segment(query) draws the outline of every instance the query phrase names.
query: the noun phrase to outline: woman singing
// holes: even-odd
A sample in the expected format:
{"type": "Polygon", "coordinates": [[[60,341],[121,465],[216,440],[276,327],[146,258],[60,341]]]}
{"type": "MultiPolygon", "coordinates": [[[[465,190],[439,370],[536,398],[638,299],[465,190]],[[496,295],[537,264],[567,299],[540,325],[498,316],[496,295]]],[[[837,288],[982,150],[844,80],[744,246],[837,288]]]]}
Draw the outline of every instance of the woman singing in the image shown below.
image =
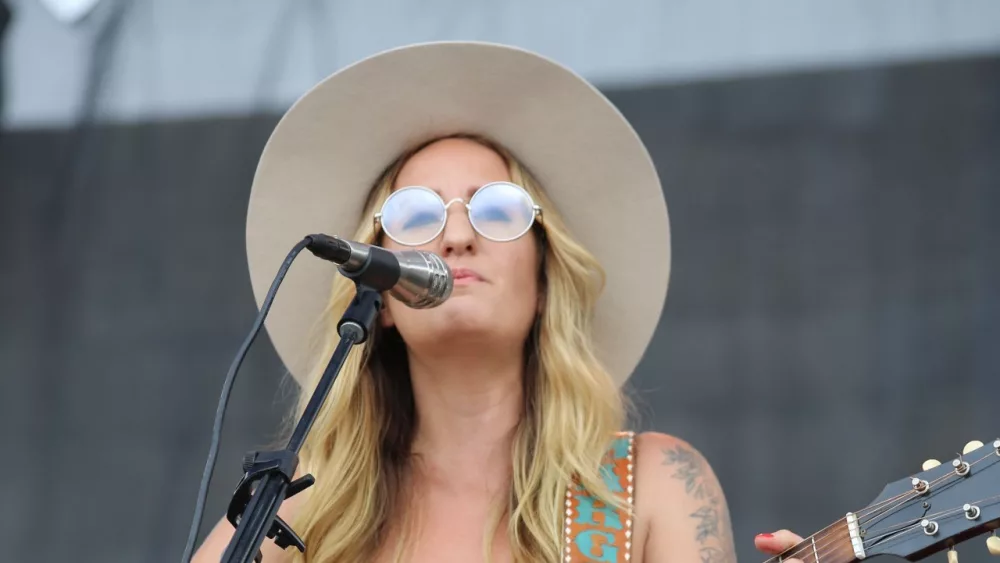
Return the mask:
{"type": "MultiPolygon", "coordinates": [[[[684,440],[658,432],[629,432],[627,400],[621,388],[641,358],[657,324],[666,294],[670,261],[669,223],[662,189],[648,153],[631,126],[595,88],[563,66],[521,49],[491,44],[448,42],[415,45],[382,53],[337,72],[301,98],[278,124],[259,162],[250,200],[246,235],[252,282],[260,304],[285,253],[306,234],[321,232],[395,250],[420,249],[440,255],[453,271],[453,295],[438,307],[415,310],[387,295],[372,339],[352,351],[301,452],[299,471],[316,477],[316,485],[284,503],[280,513],[307,542],[306,554],[280,551],[265,541],[264,562],[584,562],[679,563],[736,561],[725,496],[708,462],[684,440]]],[[[303,407],[337,343],[336,324],[356,289],[331,263],[304,259],[291,268],[266,325],[272,341],[303,390],[303,407]]],[[[195,561],[218,561],[234,529],[223,519],[201,547],[195,561]]],[[[783,537],[757,539],[762,550],[775,549],[783,537]]]]}

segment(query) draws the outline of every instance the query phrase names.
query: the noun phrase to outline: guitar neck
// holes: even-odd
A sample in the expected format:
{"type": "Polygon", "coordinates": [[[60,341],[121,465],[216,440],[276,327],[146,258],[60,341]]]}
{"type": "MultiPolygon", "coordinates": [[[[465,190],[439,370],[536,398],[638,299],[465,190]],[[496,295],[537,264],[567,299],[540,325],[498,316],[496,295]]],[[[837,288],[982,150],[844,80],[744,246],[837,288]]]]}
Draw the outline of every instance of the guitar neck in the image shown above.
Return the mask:
{"type": "MultiPolygon", "coordinates": [[[[809,537],[797,545],[770,559],[765,563],[780,563],[793,560],[809,563],[857,563],[872,556],[887,555],[913,561],[920,560],[981,534],[1000,527],[1000,439],[996,439],[989,447],[977,440],[967,443],[957,458],[946,465],[932,459],[924,463],[922,471],[887,484],[876,498],[865,507],[844,517],[809,537]]],[[[994,552],[1000,552],[1000,538],[991,538],[988,546],[994,552]]]]}
{"type": "Polygon", "coordinates": [[[846,517],[807,538],[799,544],[779,555],[769,559],[764,563],[779,563],[791,559],[797,559],[807,563],[854,563],[860,560],[856,557],[852,542],[851,527],[846,517]]]}

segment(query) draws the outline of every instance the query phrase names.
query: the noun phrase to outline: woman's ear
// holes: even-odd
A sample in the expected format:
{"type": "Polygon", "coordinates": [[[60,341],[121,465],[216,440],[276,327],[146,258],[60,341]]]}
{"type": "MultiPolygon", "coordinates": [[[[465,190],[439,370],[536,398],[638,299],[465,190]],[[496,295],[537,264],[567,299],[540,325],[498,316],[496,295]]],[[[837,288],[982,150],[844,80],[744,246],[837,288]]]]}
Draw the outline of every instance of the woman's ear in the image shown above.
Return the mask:
{"type": "Polygon", "coordinates": [[[394,321],[392,317],[390,309],[387,305],[383,305],[380,313],[379,318],[380,325],[384,328],[390,328],[394,326],[394,321]]]}

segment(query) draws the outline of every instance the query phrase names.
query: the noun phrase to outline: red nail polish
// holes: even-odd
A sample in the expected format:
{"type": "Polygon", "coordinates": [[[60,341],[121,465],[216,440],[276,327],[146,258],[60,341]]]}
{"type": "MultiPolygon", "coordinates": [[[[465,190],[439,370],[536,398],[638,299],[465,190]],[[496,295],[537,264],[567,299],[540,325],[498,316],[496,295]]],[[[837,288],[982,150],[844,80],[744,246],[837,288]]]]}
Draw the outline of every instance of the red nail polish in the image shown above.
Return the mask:
{"type": "Polygon", "coordinates": [[[757,537],[766,539],[773,538],[773,534],[769,533],[760,533],[762,534],[758,534],[757,537]]]}

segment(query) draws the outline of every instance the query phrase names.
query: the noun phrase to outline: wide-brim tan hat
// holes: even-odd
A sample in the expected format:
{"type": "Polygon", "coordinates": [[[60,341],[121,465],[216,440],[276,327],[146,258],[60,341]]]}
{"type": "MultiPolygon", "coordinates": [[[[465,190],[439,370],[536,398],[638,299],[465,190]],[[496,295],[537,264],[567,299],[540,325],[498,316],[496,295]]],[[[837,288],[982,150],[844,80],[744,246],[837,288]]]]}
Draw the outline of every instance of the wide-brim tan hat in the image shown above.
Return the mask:
{"type": "MultiPolygon", "coordinates": [[[[384,169],[404,151],[429,140],[454,133],[480,134],[502,145],[533,173],[566,222],[573,236],[595,255],[607,272],[606,287],[596,309],[594,340],[598,357],[621,385],[630,375],[641,358],[658,323],[666,296],[671,262],[670,230],[666,203],[654,164],[640,138],[623,116],[597,89],[572,71],[548,59],[518,48],[479,42],[436,42],[407,46],[380,53],[336,72],[303,95],[280,120],[264,149],[253,183],[247,218],[247,252],[253,290],[260,307],[287,252],[307,234],[322,233],[350,238],[361,222],[373,219],[361,216],[368,193],[384,169]]],[[[296,261],[283,282],[266,322],[268,334],[289,371],[301,382],[317,360],[308,356],[310,334],[326,307],[337,266],[305,254],[296,261]]]]}

